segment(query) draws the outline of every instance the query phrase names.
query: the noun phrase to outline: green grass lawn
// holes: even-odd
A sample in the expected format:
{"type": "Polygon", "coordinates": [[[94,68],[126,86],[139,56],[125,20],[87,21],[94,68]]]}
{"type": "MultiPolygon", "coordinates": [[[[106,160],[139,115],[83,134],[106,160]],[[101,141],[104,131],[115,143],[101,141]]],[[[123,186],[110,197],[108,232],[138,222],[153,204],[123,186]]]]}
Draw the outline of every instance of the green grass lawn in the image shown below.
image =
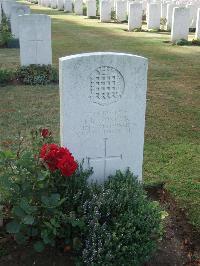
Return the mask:
{"type": "MultiPolygon", "coordinates": [[[[180,207],[184,209],[190,222],[200,231],[200,147],[199,143],[200,123],[200,112],[199,108],[200,102],[200,47],[186,47],[174,46],[163,42],[171,39],[168,33],[126,32],[126,24],[101,23],[97,20],[68,14],[32,5],[31,7],[34,13],[42,13],[49,14],[52,18],[52,30],[53,64],[58,67],[58,58],[66,55],[84,52],[101,51],[120,51],[144,56],[149,59],[148,87],[144,158],[144,180],[146,184],[157,182],[165,182],[166,186],[178,203],[180,207]]],[[[54,133],[57,141],[59,141],[59,94],[57,85],[53,86],[8,86],[0,89],[0,140],[2,146],[6,146],[9,141],[13,141],[19,130],[25,135],[29,134],[30,129],[38,127],[50,127],[54,133]]],[[[19,64],[19,49],[0,49],[0,67],[13,68],[19,64]]],[[[192,39],[194,35],[189,37],[192,39]]]]}

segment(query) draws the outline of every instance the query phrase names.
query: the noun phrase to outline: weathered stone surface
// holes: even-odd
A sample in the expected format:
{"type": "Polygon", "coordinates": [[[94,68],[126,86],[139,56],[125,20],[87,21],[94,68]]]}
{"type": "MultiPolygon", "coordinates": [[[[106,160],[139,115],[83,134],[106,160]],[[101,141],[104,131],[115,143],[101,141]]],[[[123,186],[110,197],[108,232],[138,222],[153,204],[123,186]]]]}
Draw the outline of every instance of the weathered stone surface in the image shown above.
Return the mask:
{"type": "Polygon", "coordinates": [[[183,39],[187,40],[188,39],[189,29],[189,9],[184,7],[175,7],[173,11],[172,26],[171,37],[171,41],[174,42],[178,40],[183,39]]]}
{"type": "Polygon", "coordinates": [[[118,0],[116,3],[116,20],[120,22],[121,22],[126,20],[127,6],[127,2],[122,0],[118,0]]]}
{"type": "Polygon", "coordinates": [[[158,3],[149,3],[147,6],[147,29],[159,29],[160,27],[161,10],[161,5],[158,3]]]}
{"type": "Polygon", "coordinates": [[[129,3],[128,22],[128,30],[130,31],[137,28],[141,28],[142,26],[142,12],[143,14],[142,7],[142,3],[134,2],[133,3],[129,3]]]}
{"type": "Polygon", "coordinates": [[[74,3],[74,10],[75,14],[79,15],[83,15],[83,0],[75,0],[74,3]]]}
{"type": "Polygon", "coordinates": [[[80,162],[85,159],[85,167],[93,167],[94,173],[92,178],[99,181],[114,173],[118,169],[125,170],[128,166],[141,181],[142,177],[143,150],[144,138],[145,116],[146,100],[147,78],[147,59],[139,56],[129,54],[105,52],[82,54],[64,57],[60,59],[60,119],[61,145],[68,147],[76,159],[80,162]]]}
{"type": "Polygon", "coordinates": [[[87,17],[95,17],[96,15],[96,0],[87,0],[86,5],[87,3],[87,17]]]}
{"type": "Polygon", "coordinates": [[[72,0],[65,0],[64,3],[64,11],[67,12],[72,12],[72,0]]]}
{"type": "Polygon", "coordinates": [[[30,7],[29,7],[25,5],[15,5],[11,7],[11,15],[10,19],[11,29],[12,34],[14,38],[19,38],[19,23],[18,18],[19,20],[19,15],[31,14],[30,13],[30,7]]]}
{"type": "Polygon", "coordinates": [[[195,34],[195,39],[200,39],[200,9],[199,7],[197,14],[196,31],[195,34]]]}
{"type": "Polygon", "coordinates": [[[21,65],[39,64],[42,65],[42,64],[47,65],[52,64],[52,59],[51,36],[51,18],[46,15],[37,14],[32,15],[27,15],[19,16],[19,28],[20,50],[20,55],[21,65]]]}
{"type": "Polygon", "coordinates": [[[105,0],[101,0],[100,5],[100,21],[103,22],[107,22],[111,21],[111,5],[110,1],[105,0]]]}

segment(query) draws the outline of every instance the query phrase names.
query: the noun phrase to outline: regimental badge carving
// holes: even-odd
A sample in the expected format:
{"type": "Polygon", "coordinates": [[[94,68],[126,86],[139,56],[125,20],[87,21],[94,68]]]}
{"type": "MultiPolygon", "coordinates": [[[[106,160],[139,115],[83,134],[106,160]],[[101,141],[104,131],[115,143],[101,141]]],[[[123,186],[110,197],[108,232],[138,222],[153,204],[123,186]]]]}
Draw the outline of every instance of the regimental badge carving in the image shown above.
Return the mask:
{"type": "Polygon", "coordinates": [[[124,93],[125,85],[123,77],[120,72],[116,69],[112,67],[106,66],[101,66],[91,73],[90,78],[90,95],[89,97],[92,102],[101,105],[108,105],[115,102],[119,101],[124,93]]]}

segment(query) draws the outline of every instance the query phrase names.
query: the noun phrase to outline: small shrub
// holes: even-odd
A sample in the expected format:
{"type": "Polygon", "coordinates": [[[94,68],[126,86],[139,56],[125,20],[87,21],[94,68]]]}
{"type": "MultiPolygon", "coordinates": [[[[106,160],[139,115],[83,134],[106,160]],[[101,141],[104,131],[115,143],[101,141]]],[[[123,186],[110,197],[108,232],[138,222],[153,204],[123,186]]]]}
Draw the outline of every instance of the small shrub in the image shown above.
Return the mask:
{"type": "Polygon", "coordinates": [[[111,19],[114,20],[116,19],[116,13],[113,9],[111,12],[111,19]]]}
{"type": "Polygon", "coordinates": [[[174,43],[179,46],[189,45],[189,42],[188,41],[184,39],[179,39],[181,40],[178,40],[174,43]]]}
{"type": "Polygon", "coordinates": [[[80,165],[77,170],[77,164],[67,149],[60,147],[55,144],[51,144],[52,140],[51,135],[47,129],[43,129],[40,134],[36,131],[32,133],[32,142],[31,146],[25,149],[22,148],[22,139],[19,140],[19,150],[15,153],[8,151],[0,151],[0,176],[1,198],[0,205],[4,206],[3,212],[4,216],[7,220],[6,229],[9,234],[13,235],[15,240],[20,244],[32,243],[36,251],[41,252],[47,246],[61,246],[63,249],[67,245],[75,250],[80,247],[80,241],[82,232],[84,232],[84,226],[83,215],[80,208],[87,197],[87,178],[90,174],[90,171],[84,171],[80,165]]]}
{"type": "Polygon", "coordinates": [[[131,31],[135,32],[141,32],[142,30],[142,28],[136,28],[131,31]]]}
{"type": "Polygon", "coordinates": [[[10,25],[8,19],[4,16],[3,16],[0,26],[0,47],[6,47],[8,43],[12,38],[11,30],[10,29],[10,25]]]}
{"type": "Polygon", "coordinates": [[[16,74],[16,78],[22,83],[29,85],[44,85],[52,83],[57,83],[58,81],[58,70],[49,65],[48,66],[44,65],[31,65],[29,66],[24,66],[17,69],[16,74]]]}
{"type": "Polygon", "coordinates": [[[32,131],[30,145],[23,144],[23,139],[20,135],[17,152],[0,150],[0,180],[1,196],[0,206],[3,206],[3,217],[6,224],[7,233],[11,234],[19,244],[31,243],[36,251],[42,252],[46,246],[53,246],[67,250],[72,250],[76,255],[77,263],[93,266],[100,265],[114,265],[118,266],[125,265],[140,265],[146,261],[155,249],[163,231],[162,220],[163,213],[157,203],[149,201],[142,187],[128,170],[124,175],[119,171],[102,184],[92,183],[87,182],[88,178],[92,173],[91,169],[83,170],[82,164],[77,163],[67,148],[61,147],[53,143],[52,133],[46,128],[39,131],[32,131]]]}
{"type": "Polygon", "coordinates": [[[192,43],[192,45],[200,46],[200,39],[193,39],[191,43],[192,43]]]}
{"type": "Polygon", "coordinates": [[[166,25],[167,21],[167,19],[165,18],[161,18],[160,21],[161,30],[165,30],[166,25]]]}
{"type": "Polygon", "coordinates": [[[87,7],[84,3],[83,8],[83,16],[87,16],[87,7]]]}
{"type": "Polygon", "coordinates": [[[82,255],[83,264],[92,266],[101,265],[114,265],[118,266],[125,265],[140,265],[146,261],[155,249],[163,231],[162,222],[162,213],[157,203],[148,200],[140,184],[136,181],[131,173],[128,170],[125,175],[119,172],[114,176],[109,178],[101,187],[94,185],[92,193],[91,199],[85,202],[84,206],[85,220],[87,227],[82,255]]]}
{"type": "Polygon", "coordinates": [[[5,85],[9,83],[13,80],[14,76],[14,74],[12,70],[0,69],[0,85],[4,86],[5,85]]]}

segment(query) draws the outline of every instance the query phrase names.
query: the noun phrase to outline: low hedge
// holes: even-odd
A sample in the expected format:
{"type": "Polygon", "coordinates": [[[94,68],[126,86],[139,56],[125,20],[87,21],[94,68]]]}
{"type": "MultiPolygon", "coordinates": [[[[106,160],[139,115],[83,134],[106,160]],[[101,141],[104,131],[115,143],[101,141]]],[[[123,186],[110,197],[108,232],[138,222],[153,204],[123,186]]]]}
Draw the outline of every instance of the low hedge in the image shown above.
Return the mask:
{"type": "Polygon", "coordinates": [[[28,66],[23,66],[13,70],[0,69],[0,85],[4,86],[10,84],[15,83],[15,84],[36,85],[45,85],[53,83],[58,83],[58,70],[50,65],[33,65],[35,64],[28,66]]]}

